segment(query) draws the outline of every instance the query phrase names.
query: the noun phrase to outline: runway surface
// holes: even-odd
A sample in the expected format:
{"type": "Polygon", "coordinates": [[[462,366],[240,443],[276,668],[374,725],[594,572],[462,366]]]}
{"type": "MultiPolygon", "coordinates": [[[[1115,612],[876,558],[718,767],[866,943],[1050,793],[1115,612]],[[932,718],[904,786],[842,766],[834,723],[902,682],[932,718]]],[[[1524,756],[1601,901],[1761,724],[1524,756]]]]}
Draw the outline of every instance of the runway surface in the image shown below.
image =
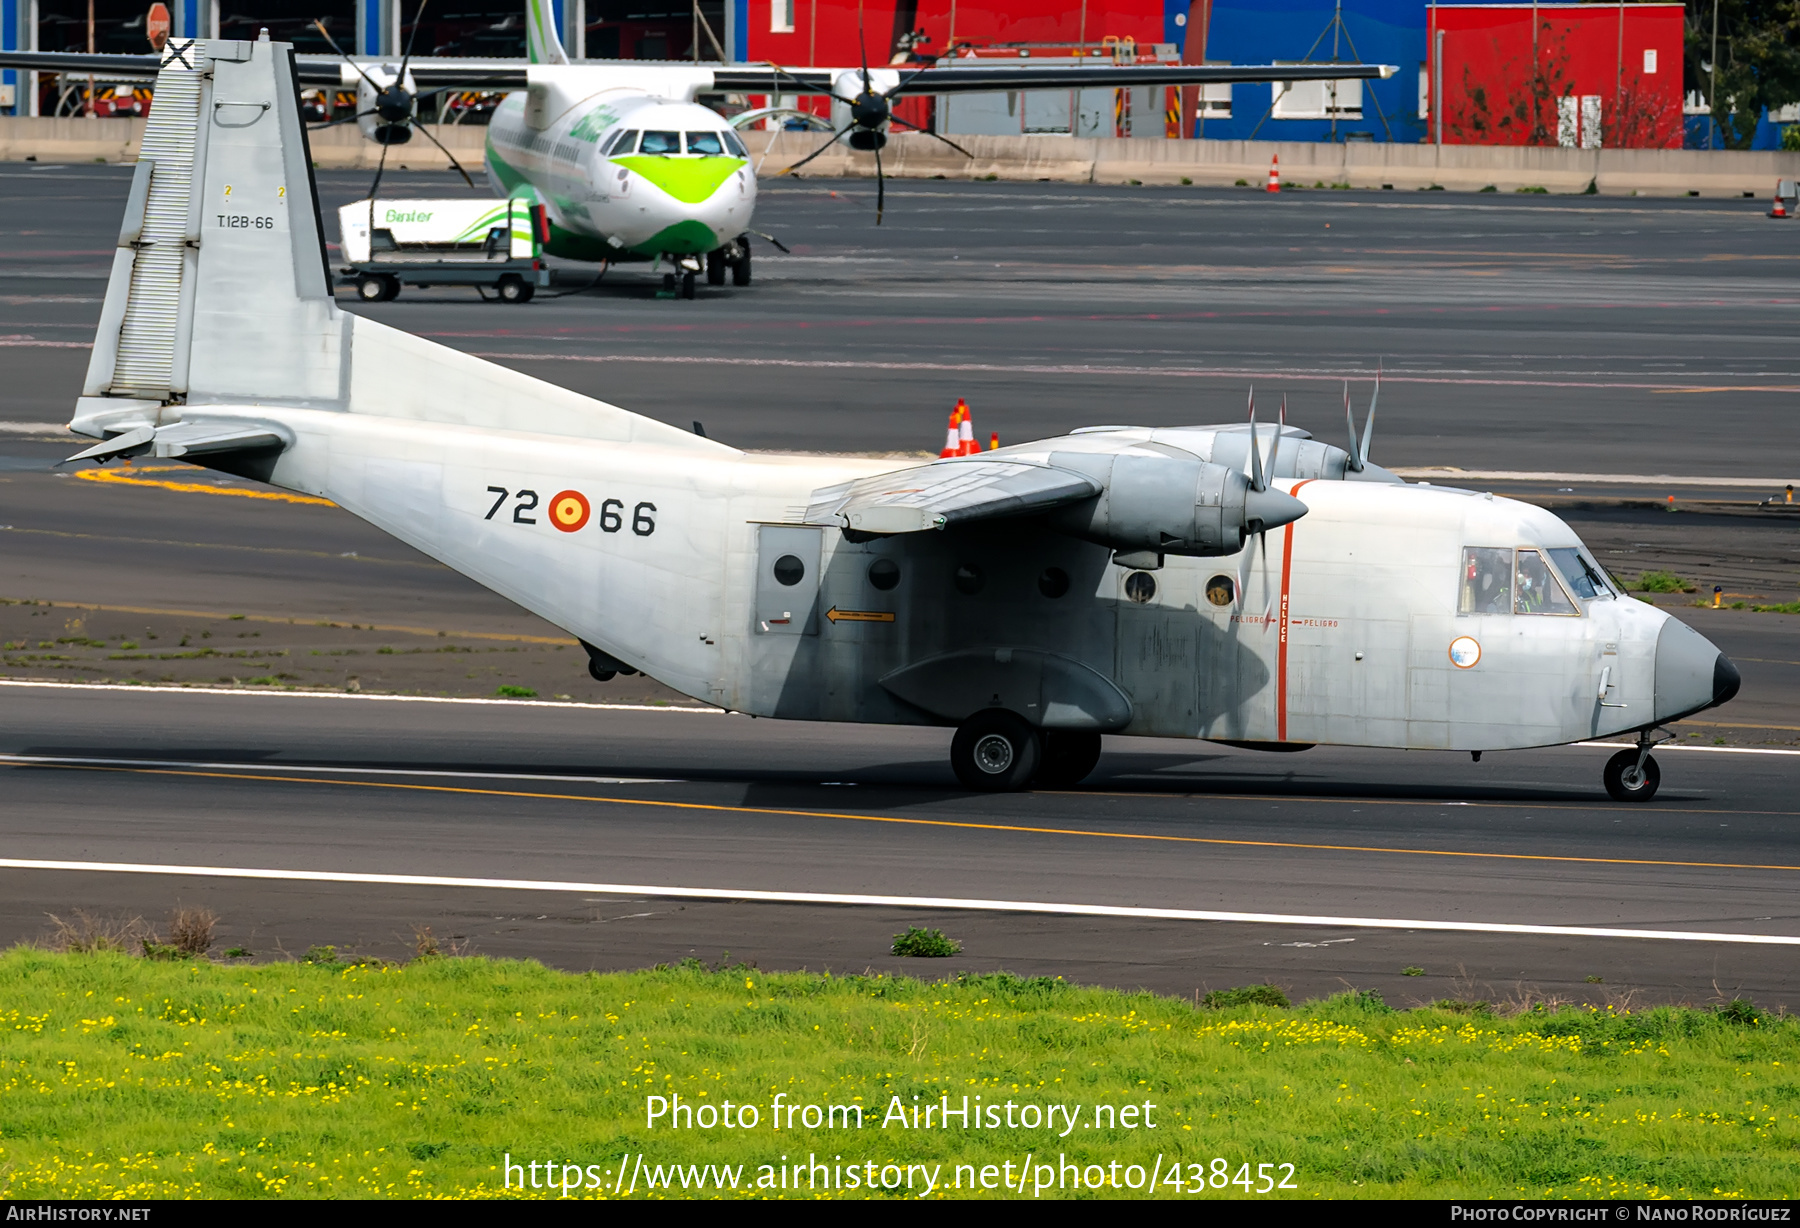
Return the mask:
{"type": "Polygon", "coordinates": [[[392,955],[418,923],[496,954],[525,950],[568,966],[629,966],[730,953],[783,966],[893,966],[884,943],[903,924],[930,923],[973,938],[960,967],[1014,966],[1185,993],[1262,965],[1306,992],[1329,992],[1338,976],[1422,998],[1522,992],[1706,997],[1713,977],[1768,1001],[1800,988],[1793,950],[1710,941],[1481,933],[1489,925],[1601,928],[1800,938],[1794,886],[1800,867],[1793,755],[1686,751],[1665,754],[1665,789],[1653,807],[1621,809],[1598,788],[1604,747],[1486,756],[1317,751],[1286,757],[1137,739],[1112,739],[1098,774],[1080,791],[992,797],[963,794],[946,769],[944,731],[795,725],[712,713],[6,686],[5,859],[656,886],[656,896],[440,886],[357,888],[198,876],[4,869],[0,925],[19,938],[41,930],[43,913],[206,904],[228,919],[231,944],[295,952],[323,940],[392,955]],[[850,894],[1326,917],[1306,924],[1166,923],[889,906],[873,915],[822,907],[682,903],[684,891],[850,894]],[[1467,927],[1427,933],[1403,922],[1467,927]]]}
{"type": "MultiPolygon", "coordinates": [[[[775,967],[921,968],[884,952],[905,925],[939,924],[969,944],[952,968],[1004,968],[1181,993],[1272,978],[1305,997],[1356,985],[1405,1001],[1445,997],[1693,1000],[1740,993],[1800,1005],[1793,948],[1710,941],[1041,914],[963,908],[734,901],[733,891],[922,897],[1378,920],[1798,936],[1795,756],[1692,749],[1664,753],[1664,792],[1646,809],[1614,806],[1598,788],[1605,748],[1466,757],[1329,751],[1269,757],[1202,745],[1114,739],[1091,786],[1077,793],[973,798],[954,787],[943,731],[794,726],[715,714],[0,686],[0,751],[39,758],[5,769],[0,860],[82,863],[89,869],[0,869],[0,942],[31,937],[74,909],[159,916],[178,900],[219,910],[222,942],[277,956],[321,941],[396,956],[419,924],[492,955],[530,955],[577,969],[723,956],[775,967]],[[121,873],[101,864],[648,885],[671,895],[121,873]]],[[[1342,432],[1341,378],[1353,376],[1360,415],[1377,360],[1385,371],[1374,456],[1386,464],[1529,473],[1697,476],[1681,516],[1646,507],[1672,493],[1635,483],[1522,479],[1513,487],[1559,508],[1616,572],[1673,568],[1703,591],[1661,598],[1740,661],[1741,699],[1682,727],[1685,741],[1779,748],[1800,742],[1800,617],[1691,608],[1717,582],[1735,599],[1791,601],[1800,590],[1800,520],[1753,506],[1800,473],[1800,441],[1788,421],[1800,380],[1792,348],[1800,233],[1769,222],[1752,203],[1300,193],[933,183],[896,186],[878,231],[867,183],[767,185],[758,221],[795,251],[757,247],[756,285],[661,302],[642,268],[613,270],[593,291],[515,309],[445,290],[356,311],[747,448],[930,451],[958,395],[1006,442],[1099,422],[1234,421],[1249,387],[1330,442],[1342,432]]],[[[488,695],[500,680],[583,701],[676,699],[657,687],[590,683],[561,632],[330,507],[245,496],[249,486],[186,468],[99,481],[49,471],[84,368],[128,176],[120,167],[3,167],[0,194],[18,224],[0,237],[0,595],[2,606],[10,675],[216,682],[265,670],[315,685],[488,695]]],[[[394,195],[458,195],[441,173],[390,176],[394,195]]],[[[359,195],[362,177],[328,175],[328,208],[359,195]]]]}

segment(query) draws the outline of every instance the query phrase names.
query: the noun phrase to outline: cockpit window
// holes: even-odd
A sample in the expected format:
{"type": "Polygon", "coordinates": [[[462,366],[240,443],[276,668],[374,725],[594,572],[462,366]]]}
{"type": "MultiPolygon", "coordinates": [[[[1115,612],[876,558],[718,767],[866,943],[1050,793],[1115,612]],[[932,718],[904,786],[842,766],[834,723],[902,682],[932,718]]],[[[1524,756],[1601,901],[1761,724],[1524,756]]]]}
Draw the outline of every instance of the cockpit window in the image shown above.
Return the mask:
{"type": "Polygon", "coordinates": [[[741,158],[748,158],[748,153],[747,149],[737,134],[730,130],[725,130],[720,134],[727,149],[733,154],[741,158]]]}
{"type": "Polygon", "coordinates": [[[1515,595],[1515,612],[1521,614],[1556,615],[1572,616],[1579,613],[1574,603],[1563,589],[1541,552],[1537,550],[1522,549],[1517,552],[1515,595]]]}
{"type": "Polygon", "coordinates": [[[610,156],[615,153],[629,153],[634,148],[638,134],[636,130],[618,130],[602,146],[600,151],[603,156],[610,156]]]}
{"type": "Polygon", "coordinates": [[[1578,547],[1551,548],[1547,552],[1558,570],[1577,595],[1584,599],[1607,598],[1612,596],[1611,590],[1599,568],[1578,547]]]}
{"type": "Polygon", "coordinates": [[[1513,550],[1500,548],[1465,547],[1463,554],[1458,613],[1471,614],[1508,613],[1512,608],[1510,595],[1513,566],[1513,550]]]}
{"type": "Polygon", "coordinates": [[[691,154],[710,155],[715,156],[722,155],[726,152],[717,131],[691,131],[686,134],[687,152],[691,154]]]}
{"type": "Polygon", "coordinates": [[[681,136],[680,132],[664,131],[644,131],[638,151],[645,154],[679,154],[681,150],[681,136]]]}

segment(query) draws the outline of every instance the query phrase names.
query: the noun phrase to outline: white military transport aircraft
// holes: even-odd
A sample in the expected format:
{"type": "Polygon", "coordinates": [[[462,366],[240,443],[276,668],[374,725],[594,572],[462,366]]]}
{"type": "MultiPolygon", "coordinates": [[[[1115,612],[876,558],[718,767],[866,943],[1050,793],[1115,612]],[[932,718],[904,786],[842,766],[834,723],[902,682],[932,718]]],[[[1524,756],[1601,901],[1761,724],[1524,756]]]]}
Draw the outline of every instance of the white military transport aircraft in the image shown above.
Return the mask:
{"type": "MultiPolygon", "coordinates": [[[[301,85],[356,88],[358,128],[386,148],[432,132],[414,122],[420,90],[510,91],[489,125],[485,164],[494,192],[548,206],[550,255],[588,262],[655,261],[670,269],[668,287],[691,299],[701,270],[712,284],[749,285],[756,181],[745,145],[719,113],[695,101],[703,94],[746,93],[832,97],[834,137],[875,156],[879,219],[884,190],[879,158],[892,124],[891,101],[900,96],[1025,90],[1388,77],[1396,69],[1380,65],[967,66],[917,69],[819,68],[622,61],[569,63],[546,0],[526,0],[527,60],[403,57],[395,61],[305,55],[292,58],[294,75],[301,85]]],[[[0,67],[149,76],[160,67],[156,56],[0,51],[0,67]]],[[[171,42],[167,50],[181,57],[185,42],[171,42]]]]}
{"type": "Polygon", "coordinates": [[[1608,791],[1628,802],[1654,795],[1659,725],[1732,698],[1739,675],[1714,645],[1660,610],[1617,593],[1573,532],[1548,511],[1488,494],[1398,483],[1367,461],[1367,436],[1343,450],[1265,428],[1103,429],[897,470],[880,460],[749,454],[339,310],[333,298],[287,46],[264,41],[197,45],[162,68],[73,431],[101,440],[70,460],[173,456],[330,500],[580,637],[597,676],[635,669],[707,704],[773,718],[954,727],[952,765],[973,789],[1077,782],[1094,767],[1104,732],[1204,739],[1282,751],[1320,743],[1483,752],[1634,734],[1605,770],[1608,791]]]}

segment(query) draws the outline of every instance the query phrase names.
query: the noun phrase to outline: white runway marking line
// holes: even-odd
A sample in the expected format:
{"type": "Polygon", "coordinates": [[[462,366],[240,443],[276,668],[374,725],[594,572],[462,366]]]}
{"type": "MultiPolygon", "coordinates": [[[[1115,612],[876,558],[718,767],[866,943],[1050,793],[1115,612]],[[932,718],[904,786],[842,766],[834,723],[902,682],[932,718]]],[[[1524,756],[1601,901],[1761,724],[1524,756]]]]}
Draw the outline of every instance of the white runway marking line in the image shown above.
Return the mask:
{"type": "Polygon", "coordinates": [[[959,898],[674,887],[627,884],[174,865],[0,858],[0,869],[49,870],[261,880],[405,886],[427,886],[716,900],[890,907],[945,910],[1332,927],[1711,942],[1759,945],[1800,946],[1800,936],[1791,936],[1613,928],[1258,913],[959,898]]]}
{"type": "Polygon", "coordinates": [[[0,686],[98,691],[118,693],[191,694],[314,699],[563,708],[601,710],[694,713],[716,715],[732,715],[723,709],[679,704],[616,704],[550,700],[400,695],[319,691],[247,690],[230,688],[135,685],[122,683],[78,683],[8,679],[0,679],[0,686]]]}
{"type": "Polygon", "coordinates": [[[571,784],[580,783],[611,785],[686,783],[683,778],[637,778],[496,772],[332,766],[259,762],[216,762],[41,756],[0,753],[0,766],[64,766],[241,771],[331,773],[346,775],[384,775],[388,776],[546,782],[571,784]]]}

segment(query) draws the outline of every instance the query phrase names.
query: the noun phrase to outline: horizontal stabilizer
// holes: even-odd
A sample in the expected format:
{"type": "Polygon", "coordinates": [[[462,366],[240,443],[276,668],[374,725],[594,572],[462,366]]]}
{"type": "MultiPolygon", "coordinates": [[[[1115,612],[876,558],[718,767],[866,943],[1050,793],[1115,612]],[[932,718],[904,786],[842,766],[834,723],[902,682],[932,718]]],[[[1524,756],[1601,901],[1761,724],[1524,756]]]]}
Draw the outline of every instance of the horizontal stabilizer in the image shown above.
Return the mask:
{"type": "Polygon", "coordinates": [[[1099,495],[1102,485],[1090,476],[1053,466],[1009,460],[953,460],[875,475],[814,491],[804,519],[807,524],[830,525],[864,533],[893,534],[944,528],[969,521],[1036,514],[1099,495]]]}
{"type": "Polygon", "coordinates": [[[280,424],[240,419],[203,419],[182,421],[160,426],[146,425],[135,426],[65,459],[60,465],[89,459],[101,463],[114,458],[149,454],[159,458],[175,458],[226,453],[284,449],[293,442],[292,432],[280,424]]]}

